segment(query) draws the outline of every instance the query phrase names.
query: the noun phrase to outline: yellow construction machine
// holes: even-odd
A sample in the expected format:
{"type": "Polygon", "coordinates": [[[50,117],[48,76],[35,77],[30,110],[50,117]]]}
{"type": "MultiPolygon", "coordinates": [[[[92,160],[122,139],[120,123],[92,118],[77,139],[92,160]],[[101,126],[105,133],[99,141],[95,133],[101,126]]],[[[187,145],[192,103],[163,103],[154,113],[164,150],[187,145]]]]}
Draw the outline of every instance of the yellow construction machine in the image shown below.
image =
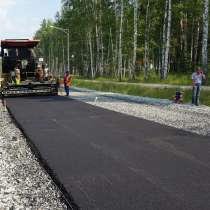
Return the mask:
{"type": "Polygon", "coordinates": [[[16,39],[1,40],[0,66],[1,64],[0,71],[1,95],[5,97],[12,96],[42,95],[57,95],[58,91],[56,82],[51,75],[47,72],[48,75],[45,75],[45,70],[43,66],[43,62],[40,63],[40,61],[35,54],[34,49],[38,44],[40,40],[16,39]]]}

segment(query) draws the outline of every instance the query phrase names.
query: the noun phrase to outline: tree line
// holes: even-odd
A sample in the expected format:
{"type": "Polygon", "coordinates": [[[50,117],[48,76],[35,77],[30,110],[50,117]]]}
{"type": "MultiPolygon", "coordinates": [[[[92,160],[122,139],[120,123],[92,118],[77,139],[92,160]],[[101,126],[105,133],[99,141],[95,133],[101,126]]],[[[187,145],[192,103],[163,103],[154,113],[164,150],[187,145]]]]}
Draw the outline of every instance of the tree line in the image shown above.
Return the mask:
{"type": "Polygon", "coordinates": [[[68,51],[70,52],[69,60],[72,73],[87,77],[94,78],[99,76],[114,77],[120,80],[125,77],[135,79],[139,74],[143,75],[146,80],[149,76],[150,72],[155,72],[162,79],[166,79],[169,72],[176,73],[187,73],[191,72],[200,64],[206,73],[208,70],[208,48],[209,0],[62,0],[62,5],[59,12],[55,15],[55,20],[43,20],[40,29],[35,33],[35,38],[41,40],[38,50],[39,55],[44,57],[51,69],[58,74],[62,73],[67,69],[68,51]],[[68,50],[67,38],[67,31],[70,35],[69,44],[68,50]],[[64,31],[55,28],[69,29],[64,31]]]}

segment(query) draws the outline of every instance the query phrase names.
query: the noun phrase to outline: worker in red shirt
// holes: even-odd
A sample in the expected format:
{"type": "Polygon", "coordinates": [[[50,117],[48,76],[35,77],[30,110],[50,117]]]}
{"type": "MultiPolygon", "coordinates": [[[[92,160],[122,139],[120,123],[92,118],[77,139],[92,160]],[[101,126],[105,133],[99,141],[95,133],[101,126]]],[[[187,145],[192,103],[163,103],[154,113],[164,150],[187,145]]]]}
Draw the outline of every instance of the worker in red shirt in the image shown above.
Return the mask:
{"type": "Polygon", "coordinates": [[[70,87],[72,84],[72,78],[69,72],[70,71],[66,71],[64,78],[64,87],[66,94],[66,96],[69,96],[70,88],[70,87]]]}

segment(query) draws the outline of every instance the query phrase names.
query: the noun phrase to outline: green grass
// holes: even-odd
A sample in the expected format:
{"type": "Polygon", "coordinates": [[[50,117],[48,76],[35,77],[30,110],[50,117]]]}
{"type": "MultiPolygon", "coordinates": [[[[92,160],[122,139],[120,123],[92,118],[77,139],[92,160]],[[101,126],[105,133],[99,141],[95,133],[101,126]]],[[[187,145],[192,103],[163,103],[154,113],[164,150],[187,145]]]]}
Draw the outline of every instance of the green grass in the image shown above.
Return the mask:
{"type": "MultiPolygon", "coordinates": [[[[101,82],[83,81],[85,80],[78,79],[74,79],[73,85],[77,87],[80,87],[92,89],[100,91],[104,91],[111,92],[120,93],[137,96],[153,97],[154,98],[167,99],[171,100],[174,95],[176,91],[176,88],[149,88],[136,85],[132,85],[128,84],[126,85],[118,83],[119,84],[104,83],[101,79],[101,82]]],[[[210,106],[210,91],[206,91],[202,90],[200,99],[201,103],[210,106]]],[[[184,103],[189,103],[191,102],[192,92],[191,90],[184,90],[184,103]]]]}
{"type": "MultiPolygon", "coordinates": [[[[180,74],[182,73],[175,74],[169,73],[167,79],[165,80],[160,80],[159,75],[158,76],[155,72],[151,72],[147,80],[144,79],[143,73],[137,76],[135,80],[129,80],[129,78],[122,78],[121,82],[139,83],[137,82],[146,83],[164,84],[181,85],[191,85],[192,83],[191,77],[191,73],[185,74],[180,74]]],[[[118,80],[114,78],[106,77],[98,77],[94,80],[99,81],[111,81],[118,82],[118,80]]],[[[206,81],[206,83],[204,80],[204,85],[210,85],[210,82],[206,81]]],[[[88,79],[86,78],[76,77],[78,78],[76,79],[88,79]]],[[[210,78],[210,71],[209,74],[208,73],[207,78],[210,78]]]]}

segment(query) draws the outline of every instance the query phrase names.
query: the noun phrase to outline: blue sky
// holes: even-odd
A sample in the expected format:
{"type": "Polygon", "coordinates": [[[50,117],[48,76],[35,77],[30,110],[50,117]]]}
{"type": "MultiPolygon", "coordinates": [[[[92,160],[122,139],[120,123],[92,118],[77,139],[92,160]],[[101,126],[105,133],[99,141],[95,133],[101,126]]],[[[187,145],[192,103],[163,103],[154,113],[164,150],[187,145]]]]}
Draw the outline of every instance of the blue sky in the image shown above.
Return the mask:
{"type": "Polygon", "coordinates": [[[39,27],[41,22],[44,18],[49,19],[54,19],[56,12],[60,10],[61,4],[60,5],[61,0],[0,0],[0,39],[19,38],[32,38],[34,34],[39,27]]]}

